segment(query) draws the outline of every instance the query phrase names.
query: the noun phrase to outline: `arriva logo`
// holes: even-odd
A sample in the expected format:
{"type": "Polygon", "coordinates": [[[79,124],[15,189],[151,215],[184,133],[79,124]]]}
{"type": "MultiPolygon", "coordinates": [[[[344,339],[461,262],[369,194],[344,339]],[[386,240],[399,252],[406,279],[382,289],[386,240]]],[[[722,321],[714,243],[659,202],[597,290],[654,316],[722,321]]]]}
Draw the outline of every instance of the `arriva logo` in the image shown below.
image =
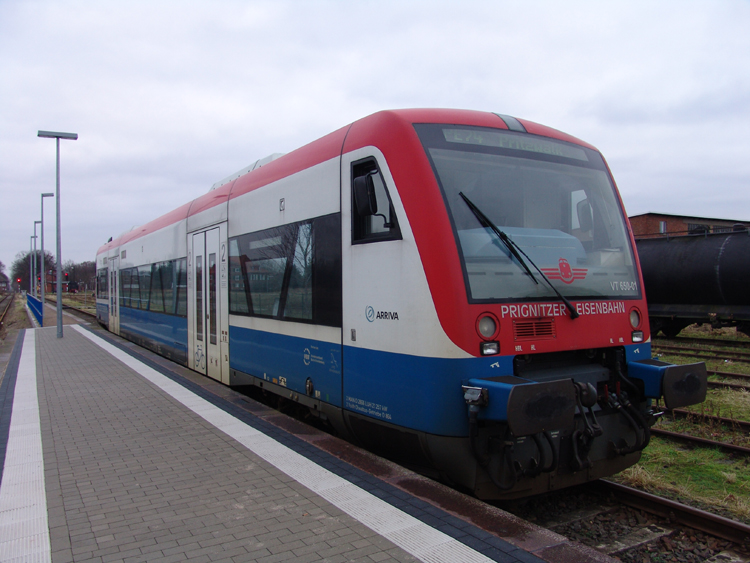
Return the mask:
{"type": "Polygon", "coordinates": [[[367,320],[370,322],[374,322],[374,320],[399,320],[398,313],[399,312],[379,311],[376,312],[372,306],[367,306],[365,311],[367,320]]]}

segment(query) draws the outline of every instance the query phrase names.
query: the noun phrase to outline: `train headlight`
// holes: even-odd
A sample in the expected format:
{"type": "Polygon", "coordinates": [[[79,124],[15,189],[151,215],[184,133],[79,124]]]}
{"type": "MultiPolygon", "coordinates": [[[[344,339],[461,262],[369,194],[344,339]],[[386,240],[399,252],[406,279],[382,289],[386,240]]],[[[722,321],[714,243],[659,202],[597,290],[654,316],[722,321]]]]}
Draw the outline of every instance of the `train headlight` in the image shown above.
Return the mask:
{"type": "Polygon", "coordinates": [[[641,320],[641,316],[639,310],[636,308],[632,308],[629,314],[629,318],[631,325],[634,329],[639,327],[641,320]]]}
{"type": "Polygon", "coordinates": [[[481,355],[495,355],[500,353],[500,347],[499,342],[495,341],[490,341],[486,342],[482,342],[480,345],[480,351],[481,355]]]}
{"type": "Polygon", "coordinates": [[[489,313],[483,313],[477,320],[476,329],[481,338],[485,340],[492,340],[497,334],[499,326],[499,322],[495,316],[489,313]]]}
{"type": "Polygon", "coordinates": [[[642,331],[633,331],[632,334],[632,342],[635,343],[639,343],[644,341],[644,335],[642,331]]]}

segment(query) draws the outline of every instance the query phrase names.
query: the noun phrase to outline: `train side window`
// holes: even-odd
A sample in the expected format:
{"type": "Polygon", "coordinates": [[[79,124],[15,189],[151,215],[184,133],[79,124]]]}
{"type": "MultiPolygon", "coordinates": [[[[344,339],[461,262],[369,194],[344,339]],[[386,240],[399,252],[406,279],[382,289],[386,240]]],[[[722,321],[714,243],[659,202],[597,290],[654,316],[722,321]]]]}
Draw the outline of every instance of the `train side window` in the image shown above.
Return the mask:
{"type": "Polygon", "coordinates": [[[107,268],[103,268],[98,270],[97,275],[97,289],[96,293],[98,299],[108,299],[108,272],[107,268]]]}
{"type": "Polygon", "coordinates": [[[230,313],[341,327],[341,227],[340,212],[240,236],[230,239],[230,282],[229,303],[230,313]]]}
{"type": "MultiPolygon", "coordinates": [[[[161,284],[162,291],[163,309],[165,313],[174,314],[174,303],[176,292],[176,287],[174,268],[175,261],[165,261],[157,265],[161,284]]],[[[152,294],[152,304],[154,298],[152,294]]]]}
{"type": "MultiPolygon", "coordinates": [[[[132,273],[131,269],[122,269],[120,272],[120,285],[121,289],[120,294],[120,306],[128,307],[132,307],[131,298],[133,291],[131,275],[132,273]]],[[[137,295],[137,274],[136,277],[136,297],[137,295]]]]}
{"type": "Polygon", "coordinates": [[[312,298],[313,250],[312,223],[304,223],[299,225],[296,242],[292,256],[290,275],[284,310],[284,318],[312,320],[313,314],[312,298]]]}
{"type": "Polygon", "coordinates": [[[145,266],[141,266],[137,268],[138,274],[140,293],[140,310],[148,310],[149,304],[151,281],[151,265],[147,265],[145,266]]]}
{"type": "Polygon", "coordinates": [[[249,301],[250,295],[245,286],[244,265],[248,258],[245,254],[240,253],[239,248],[239,241],[236,237],[229,241],[230,248],[229,265],[229,303],[230,313],[247,314],[252,310],[249,301]]]}
{"type": "Polygon", "coordinates": [[[389,194],[388,189],[374,159],[370,158],[352,164],[352,244],[402,239],[401,233],[396,215],[389,194]]]}
{"type": "Polygon", "coordinates": [[[162,276],[164,265],[170,263],[166,262],[160,263],[152,264],[151,283],[149,305],[149,311],[162,313],[165,312],[164,301],[164,290],[162,280],[162,276]]]}
{"type": "Polygon", "coordinates": [[[176,304],[176,314],[181,317],[187,317],[187,258],[181,258],[176,261],[174,270],[176,278],[176,289],[177,293],[176,304]]]}
{"type": "Polygon", "coordinates": [[[282,308],[282,290],[287,273],[287,257],[295,243],[295,231],[287,226],[271,229],[239,238],[239,245],[244,258],[244,274],[250,297],[251,314],[270,317],[277,317],[282,308]]]}

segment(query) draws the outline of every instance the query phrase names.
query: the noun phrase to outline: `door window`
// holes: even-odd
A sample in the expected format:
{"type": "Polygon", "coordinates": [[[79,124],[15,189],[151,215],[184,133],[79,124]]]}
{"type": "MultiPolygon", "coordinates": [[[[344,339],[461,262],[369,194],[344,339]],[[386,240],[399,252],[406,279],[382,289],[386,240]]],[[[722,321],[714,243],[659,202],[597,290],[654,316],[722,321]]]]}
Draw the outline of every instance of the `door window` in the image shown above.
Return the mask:
{"type": "Polygon", "coordinates": [[[396,215],[384,180],[375,160],[371,158],[353,163],[352,168],[352,244],[388,240],[398,240],[402,238],[396,215]]]}

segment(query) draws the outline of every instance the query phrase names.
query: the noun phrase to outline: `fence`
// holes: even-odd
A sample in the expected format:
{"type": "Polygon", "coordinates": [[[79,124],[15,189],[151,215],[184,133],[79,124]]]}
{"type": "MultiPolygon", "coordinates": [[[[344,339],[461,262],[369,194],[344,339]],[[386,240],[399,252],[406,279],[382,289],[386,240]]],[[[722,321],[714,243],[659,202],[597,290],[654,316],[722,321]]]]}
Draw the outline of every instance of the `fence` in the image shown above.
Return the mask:
{"type": "Polygon", "coordinates": [[[27,305],[31,310],[34,315],[41,326],[43,326],[43,313],[41,300],[36,298],[29,294],[27,294],[27,305]]]}

